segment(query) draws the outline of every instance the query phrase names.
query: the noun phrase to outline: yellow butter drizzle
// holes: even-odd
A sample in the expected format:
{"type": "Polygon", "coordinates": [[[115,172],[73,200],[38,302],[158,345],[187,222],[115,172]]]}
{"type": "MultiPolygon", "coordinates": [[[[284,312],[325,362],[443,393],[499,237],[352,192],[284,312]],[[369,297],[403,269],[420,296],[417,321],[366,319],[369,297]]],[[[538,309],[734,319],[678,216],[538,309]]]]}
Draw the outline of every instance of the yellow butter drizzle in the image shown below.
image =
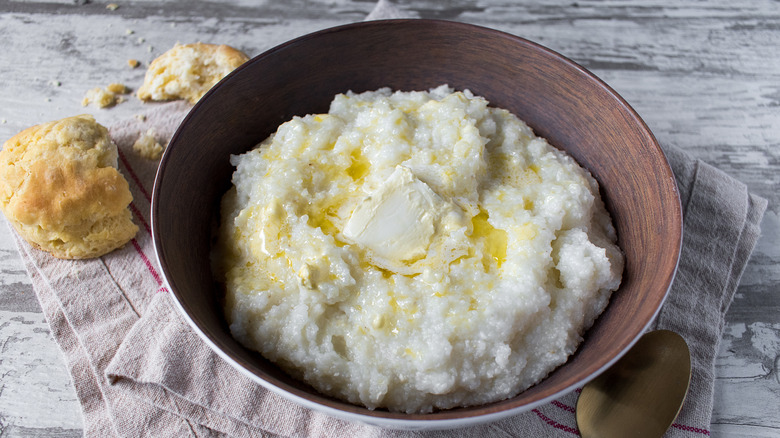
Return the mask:
{"type": "Polygon", "coordinates": [[[499,269],[506,258],[507,242],[507,235],[506,231],[493,227],[488,221],[488,213],[484,210],[480,209],[480,213],[472,218],[473,232],[472,237],[476,239],[484,239],[485,248],[489,256],[496,262],[499,269]]]}
{"type": "Polygon", "coordinates": [[[350,155],[352,162],[350,166],[346,169],[346,173],[355,181],[359,180],[367,174],[368,174],[370,167],[370,163],[362,154],[360,149],[355,149],[350,155]]]}

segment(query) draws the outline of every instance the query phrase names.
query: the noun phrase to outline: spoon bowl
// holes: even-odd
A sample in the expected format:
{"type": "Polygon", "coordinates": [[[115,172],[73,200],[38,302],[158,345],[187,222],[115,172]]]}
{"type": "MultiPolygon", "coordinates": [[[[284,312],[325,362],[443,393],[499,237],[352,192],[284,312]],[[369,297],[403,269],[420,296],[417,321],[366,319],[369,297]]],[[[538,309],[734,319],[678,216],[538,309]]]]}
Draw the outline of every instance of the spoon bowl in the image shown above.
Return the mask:
{"type": "Polygon", "coordinates": [[[576,404],[576,421],[582,437],[661,437],[673,423],[679,413],[688,390],[691,376],[691,365],[690,352],[686,342],[679,334],[666,330],[658,330],[643,335],[632,349],[609,369],[584,386],[576,404]]]}

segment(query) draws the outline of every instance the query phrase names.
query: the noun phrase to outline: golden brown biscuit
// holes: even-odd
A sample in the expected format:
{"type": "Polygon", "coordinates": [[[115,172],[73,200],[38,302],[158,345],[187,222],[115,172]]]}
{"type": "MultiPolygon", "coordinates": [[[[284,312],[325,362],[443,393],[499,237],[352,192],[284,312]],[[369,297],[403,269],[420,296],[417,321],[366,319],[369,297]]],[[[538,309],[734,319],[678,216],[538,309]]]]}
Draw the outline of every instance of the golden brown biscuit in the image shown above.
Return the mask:
{"type": "Polygon", "coordinates": [[[199,43],[183,45],[177,44],[152,62],[148,67],[143,84],[138,91],[138,97],[145,101],[157,101],[179,99],[186,99],[193,103],[197,102],[206,92],[229,73],[249,59],[245,54],[229,46],[199,43]]]}
{"type": "Polygon", "coordinates": [[[118,152],[105,127],[99,125],[90,115],[81,115],[34,126],[21,132],[7,141],[0,152],[0,208],[19,234],[34,246],[60,258],[75,259],[98,257],[124,245],[136,234],[138,228],[133,222],[128,206],[132,199],[128,183],[117,169],[118,152]]]}

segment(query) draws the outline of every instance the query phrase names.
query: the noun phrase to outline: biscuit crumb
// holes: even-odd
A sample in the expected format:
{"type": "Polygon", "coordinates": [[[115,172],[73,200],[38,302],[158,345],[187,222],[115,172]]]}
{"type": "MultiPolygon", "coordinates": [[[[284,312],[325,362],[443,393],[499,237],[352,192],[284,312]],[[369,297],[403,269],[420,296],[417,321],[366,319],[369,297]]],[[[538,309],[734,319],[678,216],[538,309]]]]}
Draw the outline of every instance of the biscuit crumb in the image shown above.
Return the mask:
{"type": "Polygon", "coordinates": [[[133,145],[133,150],[140,156],[149,160],[157,160],[161,157],[164,147],[156,140],[156,133],[153,129],[149,129],[147,132],[140,135],[133,145]]]}
{"type": "Polygon", "coordinates": [[[134,59],[129,59],[127,62],[128,65],[132,68],[137,68],[140,64],[140,62],[138,60],[134,59]]]}
{"type": "Polygon", "coordinates": [[[129,91],[128,87],[122,84],[118,83],[110,83],[106,88],[106,90],[115,94],[127,94],[130,92],[129,91]]]}
{"type": "Polygon", "coordinates": [[[92,103],[96,105],[100,108],[104,108],[112,106],[116,104],[116,95],[103,89],[98,87],[88,90],[85,96],[82,101],[82,106],[87,106],[92,103]]]}
{"type": "Polygon", "coordinates": [[[181,99],[185,99],[194,104],[212,87],[229,73],[249,59],[245,54],[229,46],[211,44],[198,43],[184,45],[178,44],[154,60],[148,67],[143,84],[138,90],[138,97],[145,101],[157,101],[181,99]]]}
{"type": "Polygon", "coordinates": [[[119,5],[115,3],[111,3],[106,5],[106,9],[113,11],[117,10],[119,7],[119,5]]]}
{"type": "Polygon", "coordinates": [[[137,114],[133,117],[142,122],[146,121],[147,117],[146,115],[142,114],[137,114]]]}
{"type": "Polygon", "coordinates": [[[123,102],[127,99],[119,95],[127,94],[130,92],[129,88],[122,84],[117,83],[113,83],[108,85],[105,89],[98,87],[88,90],[82,101],[82,106],[87,106],[92,103],[101,108],[107,108],[123,102]]]}

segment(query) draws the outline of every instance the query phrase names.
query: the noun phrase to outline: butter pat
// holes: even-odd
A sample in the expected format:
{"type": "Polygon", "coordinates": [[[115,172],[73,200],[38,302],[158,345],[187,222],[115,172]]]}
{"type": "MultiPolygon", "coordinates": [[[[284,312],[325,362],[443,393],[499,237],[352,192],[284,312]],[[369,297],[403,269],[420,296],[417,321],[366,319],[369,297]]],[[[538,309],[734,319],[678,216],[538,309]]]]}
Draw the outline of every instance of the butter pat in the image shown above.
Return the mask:
{"type": "Polygon", "coordinates": [[[408,168],[399,165],[379,188],[361,201],[352,213],[342,233],[347,240],[362,246],[370,251],[372,255],[390,262],[410,262],[425,256],[434,234],[437,217],[437,205],[444,203],[428,185],[416,178],[408,168]]]}

